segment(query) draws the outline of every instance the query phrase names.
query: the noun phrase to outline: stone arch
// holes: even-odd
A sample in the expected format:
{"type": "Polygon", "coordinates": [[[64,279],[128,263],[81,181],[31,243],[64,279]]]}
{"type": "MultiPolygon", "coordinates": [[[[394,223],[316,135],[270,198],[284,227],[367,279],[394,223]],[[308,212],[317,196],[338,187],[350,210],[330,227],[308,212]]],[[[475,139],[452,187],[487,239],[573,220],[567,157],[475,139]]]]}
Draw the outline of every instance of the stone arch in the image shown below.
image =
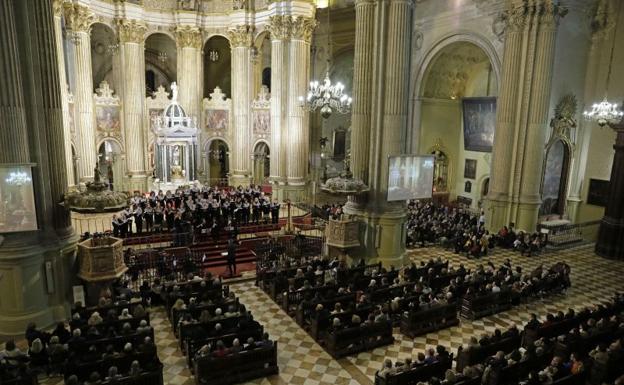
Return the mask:
{"type": "Polygon", "coordinates": [[[227,36],[220,34],[211,34],[205,41],[203,45],[203,58],[202,58],[204,74],[203,79],[203,97],[208,98],[217,86],[221,88],[222,92],[230,98],[232,97],[231,88],[232,71],[231,58],[231,43],[227,36]]]}
{"type": "Polygon", "coordinates": [[[446,35],[442,37],[429,48],[416,68],[418,68],[418,72],[414,80],[413,94],[413,98],[421,98],[424,92],[426,76],[432,64],[441,52],[448,46],[454,43],[461,43],[459,42],[471,43],[482,49],[489,59],[495,74],[498,86],[500,89],[501,75],[501,62],[495,48],[490,40],[479,34],[472,31],[458,31],[446,35]]]}

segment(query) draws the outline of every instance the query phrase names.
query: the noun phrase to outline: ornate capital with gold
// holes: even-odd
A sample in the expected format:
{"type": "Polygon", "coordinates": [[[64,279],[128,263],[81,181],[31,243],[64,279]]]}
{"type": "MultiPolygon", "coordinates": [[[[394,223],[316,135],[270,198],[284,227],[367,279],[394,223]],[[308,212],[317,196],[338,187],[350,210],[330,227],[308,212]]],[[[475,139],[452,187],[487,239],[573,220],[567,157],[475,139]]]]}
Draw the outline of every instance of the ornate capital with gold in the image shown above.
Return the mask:
{"type": "Polygon", "coordinates": [[[63,11],[65,0],[53,0],[53,10],[54,16],[61,16],[63,15],[63,11]]]}
{"type": "Polygon", "coordinates": [[[140,44],[144,42],[147,29],[146,25],[141,21],[125,19],[119,19],[117,22],[119,33],[120,43],[135,43],[140,44]]]}
{"type": "Polygon", "coordinates": [[[516,32],[521,31],[526,27],[530,25],[540,25],[543,27],[556,27],[561,17],[565,16],[568,12],[567,8],[561,6],[553,0],[539,0],[535,1],[525,0],[521,0],[512,3],[510,7],[505,13],[503,17],[507,22],[509,32],[516,32]]]}
{"type": "Polygon", "coordinates": [[[66,27],[74,32],[80,32],[89,33],[92,25],[95,20],[95,15],[90,11],[88,7],[77,4],[75,3],[65,2],[62,4],[65,17],[66,27]]]}
{"type": "Polygon", "coordinates": [[[303,40],[309,43],[311,40],[313,32],[317,24],[316,20],[312,18],[300,16],[296,16],[298,17],[292,19],[291,30],[291,40],[303,40]]]}
{"type": "Polygon", "coordinates": [[[198,27],[188,26],[178,26],[175,31],[177,45],[181,48],[187,47],[199,49],[202,45],[202,36],[201,32],[198,27]]]}
{"type": "Polygon", "coordinates": [[[276,15],[274,16],[270,16],[269,21],[267,28],[271,35],[271,40],[284,40],[289,38],[292,25],[292,20],[291,16],[276,15]]]}
{"type": "Polygon", "coordinates": [[[246,25],[240,25],[228,30],[227,34],[230,44],[232,48],[241,47],[251,47],[253,40],[253,27],[246,25]]]}

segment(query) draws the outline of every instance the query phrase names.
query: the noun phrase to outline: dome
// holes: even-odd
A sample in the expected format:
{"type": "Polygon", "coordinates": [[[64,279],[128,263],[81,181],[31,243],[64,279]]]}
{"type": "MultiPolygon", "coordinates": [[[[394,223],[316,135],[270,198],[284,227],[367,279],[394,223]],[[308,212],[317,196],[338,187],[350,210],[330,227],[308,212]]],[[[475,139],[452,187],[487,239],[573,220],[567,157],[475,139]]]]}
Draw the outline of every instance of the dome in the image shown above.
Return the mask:
{"type": "Polygon", "coordinates": [[[187,116],[185,112],[181,106],[176,102],[174,101],[166,108],[164,112],[164,116],[172,119],[176,119],[183,118],[187,116]]]}

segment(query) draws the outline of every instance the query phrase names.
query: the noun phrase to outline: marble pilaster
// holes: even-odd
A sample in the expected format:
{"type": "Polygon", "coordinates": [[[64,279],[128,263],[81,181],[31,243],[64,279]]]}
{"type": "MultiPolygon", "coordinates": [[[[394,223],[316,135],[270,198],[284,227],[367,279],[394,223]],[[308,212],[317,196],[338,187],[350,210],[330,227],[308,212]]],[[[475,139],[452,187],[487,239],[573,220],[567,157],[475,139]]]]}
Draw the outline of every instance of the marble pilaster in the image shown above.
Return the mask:
{"type": "Polygon", "coordinates": [[[144,38],[147,28],[143,23],[136,20],[120,19],[117,23],[119,31],[120,46],[123,74],[123,99],[124,125],[126,148],[126,159],[127,181],[123,187],[130,191],[135,190],[144,191],[148,188],[144,153],[147,149],[144,140],[143,126],[145,110],[144,103],[145,77],[144,38]]]}
{"type": "Polygon", "coordinates": [[[81,183],[93,179],[93,172],[96,162],[95,123],[93,97],[93,85],[91,51],[90,32],[95,16],[87,7],[74,3],[64,3],[65,19],[67,28],[71,31],[73,41],[75,45],[75,76],[76,82],[74,95],[75,113],[75,124],[77,135],[78,174],[81,183]]]}
{"type": "Polygon", "coordinates": [[[55,41],[57,53],[57,60],[59,71],[59,79],[61,94],[61,103],[62,107],[65,159],[65,167],[68,186],[74,186],[74,173],[71,144],[71,137],[70,118],[68,92],[68,84],[65,71],[65,57],[63,39],[62,23],[63,9],[63,0],[55,0],[53,4],[54,14],[54,23],[55,41]]]}
{"type": "Polygon", "coordinates": [[[308,177],[309,141],[309,123],[308,114],[301,104],[299,98],[307,94],[309,79],[310,45],[311,36],[316,24],[315,19],[299,16],[292,19],[289,49],[288,85],[287,108],[287,127],[288,133],[287,160],[287,182],[290,188],[290,199],[298,201],[303,199],[308,177]],[[294,190],[301,190],[295,194],[294,190]]]}
{"type": "Polygon", "coordinates": [[[233,145],[230,184],[235,186],[249,184],[251,180],[251,160],[250,156],[252,151],[250,147],[251,127],[250,111],[252,98],[252,72],[251,49],[253,38],[253,29],[246,25],[240,25],[228,31],[232,54],[232,92],[234,121],[233,126],[233,145]]]}
{"type": "Polygon", "coordinates": [[[286,173],[286,160],[285,145],[283,148],[283,143],[287,141],[285,118],[285,106],[287,90],[286,78],[285,53],[287,49],[287,40],[289,36],[290,28],[290,17],[276,15],[278,16],[271,16],[268,28],[270,32],[271,44],[271,97],[270,116],[271,131],[270,146],[271,151],[270,172],[270,179],[278,196],[280,193],[280,186],[285,183],[286,173]]]}
{"type": "Polygon", "coordinates": [[[177,51],[177,81],[179,92],[179,98],[180,104],[184,109],[188,116],[197,118],[199,121],[200,112],[201,96],[203,92],[201,79],[202,63],[202,57],[201,53],[202,43],[202,37],[201,32],[197,27],[189,26],[178,26],[175,31],[176,35],[177,51]]]}

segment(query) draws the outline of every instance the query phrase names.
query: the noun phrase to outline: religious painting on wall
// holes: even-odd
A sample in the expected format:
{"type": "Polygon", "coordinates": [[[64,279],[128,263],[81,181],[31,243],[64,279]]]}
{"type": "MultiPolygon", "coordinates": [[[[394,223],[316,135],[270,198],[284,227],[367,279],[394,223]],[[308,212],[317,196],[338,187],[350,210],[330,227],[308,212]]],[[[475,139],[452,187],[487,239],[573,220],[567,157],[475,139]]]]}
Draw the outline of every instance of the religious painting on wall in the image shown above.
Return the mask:
{"type": "Polygon", "coordinates": [[[464,192],[469,193],[471,193],[472,187],[472,183],[470,181],[466,181],[465,183],[464,192]]]}
{"type": "Polygon", "coordinates": [[[469,179],[476,179],[477,161],[476,159],[465,159],[465,161],[464,178],[469,179]]]}
{"type": "Polygon", "coordinates": [[[462,99],[463,107],[464,139],[464,148],[469,151],[490,152],[492,151],[496,121],[496,98],[490,97],[482,97],[478,98],[466,98],[462,99]]]}
{"type": "Polygon", "coordinates": [[[253,132],[257,135],[261,135],[270,133],[270,110],[266,109],[259,109],[253,111],[253,132]]]}
{"type": "Polygon", "coordinates": [[[97,130],[104,131],[116,131],[120,130],[120,115],[118,106],[96,106],[96,124],[97,130]]]}
{"type": "Polygon", "coordinates": [[[562,204],[565,197],[565,189],[567,170],[567,157],[565,143],[560,140],[556,140],[550,147],[547,153],[542,190],[542,203],[540,209],[540,215],[563,214],[564,205],[562,204]]]}
{"type": "Polygon", "coordinates": [[[209,130],[220,131],[224,131],[228,129],[229,121],[229,111],[220,109],[207,109],[205,115],[205,128],[209,130]]]}
{"type": "Polygon", "coordinates": [[[346,131],[343,129],[338,129],[334,132],[333,151],[333,155],[335,159],[344,159],[346,151],[346,131]]]}
{"type": "Polygon", "coordinates": [[[164,109],[160,108],[151,108],[149,109],[149,113],[150,131],[152,132],[154,131],[157,125],[157,119],[163,115],[164,111],[164,109]]]}
{"type": "Polygon", "coordinates": [[[610,181],[606,180],[590,179],[587,199],[587,203],[593,205],[599,206],[606,207],[608,200],[609,191],[609,187],[610,181]]]}

